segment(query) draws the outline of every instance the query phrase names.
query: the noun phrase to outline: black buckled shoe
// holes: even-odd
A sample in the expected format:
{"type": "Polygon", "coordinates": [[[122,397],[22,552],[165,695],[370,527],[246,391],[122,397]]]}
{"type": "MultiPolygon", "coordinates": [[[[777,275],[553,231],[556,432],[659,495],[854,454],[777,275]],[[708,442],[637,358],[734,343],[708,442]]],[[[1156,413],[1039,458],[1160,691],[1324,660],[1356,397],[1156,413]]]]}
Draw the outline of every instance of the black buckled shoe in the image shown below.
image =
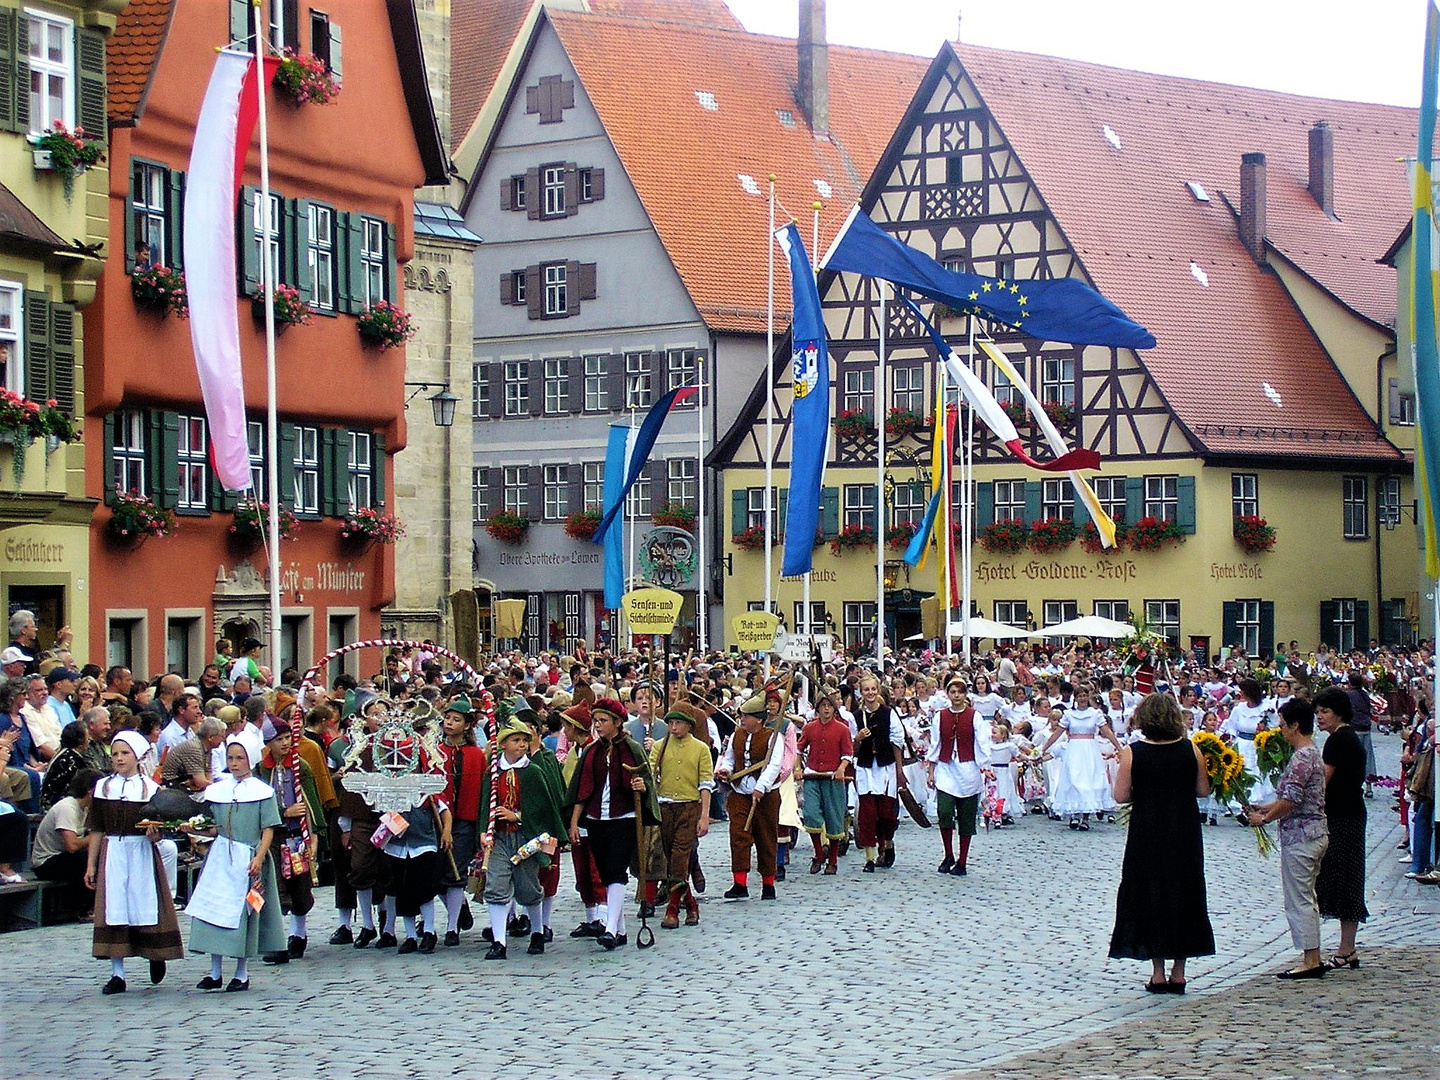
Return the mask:
{"type": "Polygon", "coordinates": [[[723,899],[729,901],[749,899],[748,886],[736,883],[723,894],[723,899]]]}
{"type": "Polygon", "coordinates": [[[937,872],[941,874],[949,874],[955,864],[952,857],[945,857],[939,866],[937,872]]]}
{"type": "Polygon", "coordinates": [[[149,963],[149,976],[152,984],[157,985],[162,982],[166,974],[166,962],[163,960],[151,960],[149,963]]]}
{"type": "Polygon", "coordinates": [[[341,926],[333,933],[329,939],[328,944],[334,946],[350,945],[354,943],[354,936],[350,927],[345,926],[341,926]]]}
{"type": "Polygon", "coordinates": [[[295,936],[290,936],[287,943],[288,947],[288,952],[291,959],[302,959],[308,942],[308,938],[295,936]]]}
{"type": "Polygon", "coordinates": [[[379,934],[375,944],[375,949],[382,949],[395,948],[398,944],[396,936],[388,930],[379,934]]]}
{"type": "Polygon", "coordinates": [[[208,991],[221,989],[224,985],[221,979],[207,975],[201,980],[197,984],[196,988],[203,991],[208,991]]]}
{"type": "Polygon", "coordinates": [[[459,933],[455,930],[447,930],[443,942],[446,947],[455,947],[460,944],[459,933]]]}
{"type": "Polygon", "coordinates": [[[522,913],[509,920],[507,924],[507,936],[515,936],[519,937],[527,935],[531,932],[530,920],[528,915],[522,913]]]}
{"type": "Polygon", "coordinates": [[[416,938],[407,937],[404,941],[400,943],[397,949],[397,955],[406,955],[416,953],[418,949],[416,938]]]}
{"type": "Polygon", "coordinates": [[[288,964],[291,958],[288,949],[283,951],[278,951],[264,954],[263,958],[263,962],[268,965],[279,965],[288,964]]]}
{"type": "Polygon", "coordinates": [[[598,938],[603,931],[603,924],[597,921],[582,922],[568,935],[573,939],[598,938]]]}
{"type": "Polygon", "coordinates": [[[535,932],[530,935],[530,942],[527,950],[527,954],[532,955],[542,955],[545,951],[545,937],[543,931],[539,932],[535,932]]]}
{"type": "Polygon", "coordinates": [[[359,949],[364,949],[368,947],[377,940],[378,933],[375,929],[362,927],[354,942],[354,948],[359,949]]]}
{"type": "Polygon", "coordinates": [[[434,953],[437,945],[437,936],[432,932],[426,931],[421,934],[418,949],[418,953],[428,955],[434,953]]]}
{"type": "Polygon", "coordinates": [[[777,896],[774,884],[762,884],[761,900],[776,900],[777,896]]]}
{"type": "Polygon", "coordinates": [[[127,992],[127,985],[124,979],[118,976],[112,976],[102,989],[102,994],[106,996],[121,993],[127,992]]]}
{"type": "Polygon", "coordinates": [[[502,961],[507,959],[507,948],[505,944],[498,942],[493,942],[483,959],[488,960],[495,960],[502,961]]]}

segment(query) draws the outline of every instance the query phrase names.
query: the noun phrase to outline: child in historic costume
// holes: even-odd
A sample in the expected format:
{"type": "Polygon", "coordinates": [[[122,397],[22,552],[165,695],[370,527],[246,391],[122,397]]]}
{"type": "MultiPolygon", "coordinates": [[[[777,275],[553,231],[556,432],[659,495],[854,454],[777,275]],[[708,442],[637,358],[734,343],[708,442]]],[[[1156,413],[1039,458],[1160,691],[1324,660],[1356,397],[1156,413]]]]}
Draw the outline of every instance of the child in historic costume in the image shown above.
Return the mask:
{"type": "Polygon", "coordinates": [[[649,762],[640,743],[625,735],[626,708],[614,698],[598,699],[591,707],[595,739],[580,750],[578,764],[567,788],[565,803],[569,817],[569,833],[572,844],[580,843],[582,827],[606,895],[606,924],[597,941],[608,951],[626,943],[624,900],[629,867],[637,853],[635,792],[640,792],[644,824],[658,825],[660,819],[649,762]]]}
{"type": "Polygon", "coordinates": [[[1119,744],[1104,714],[1093,706],[1093,693],[1088,686],[1076,686],[1074,696],[1074,707],[1058,712],[1058,730],[1053,731],[1042,748],[1042,755],[1058,740],[1062,731],[1067,737],[1067,748],[1063,759],[1062,781],[1058,786],[1052,805],[1054,813],[1069,818],[1070,829],[1088,831],[1090,815],[1114,810],[1116,806],[1097,741],[1097,734],[1107,740],[1118,753],[1119,744]]]}
{"type": "Polygon", "coordinates": [[[854,741],[856,790],[858,795],[857,842],[865,851],[867,861],[862,872],[873,873],[877,866],[892,867],[895,860],[894,837],[898,824],[899,788],[906,783],[901,771],[904,736],[902,725],[882,698],[879,680],[873,675],[866,675],[860,681],[861,699],[857,716],[858,730],[854,741]]]}
{"type": "Polygon", "coordinates": [[[149,749],[148,740],[136,731],[118,731],[111,742],[111,764],[115,772],[97,781],[89,810],[90,847],[85,886],[96,890],[92,955],[112,960],[112,976],[103,989],[103,994],[125,993],[124,958],[137,955],[150,960],[150,981],[157,984],[165,977],[166,961],[182,958],[183,951],[174,904],[158,849],[159,835],[155,828],[139,829],[146,805],[158,790],[158,785],[140,772],[140,760],[149,749]]]}
{"type": "Polygon", "coordinates": [[[276,870],[281,909],[289,918],[290,934],[285,948],[272,951],[263,958],[267,964],[281,964],[303,957],[308,938],[307,917],[314,904],[313,883],[311,868],[316,854],[313,831],[308,846],[303,839],[302,822],[308,817],[312,831],[324,819],[321,800],[310,765],[303,759],[298,760],[298,771],[288,767],[293,731],[284,723],[267,717],[262,726],[265,749],[255,770],[256,778],[273,788],[281,820],[273,843],[269,848],[276,870]]]}
{"type": "MultiPolygon", "coordinates": [[[[361,921],[361,930],[354,940],[354,948],[363,949],[374,943],[379,947],[395,947],[394,925],[386,926],[383,937],[377,934],[375,911],[383,902],[388,884],[386,863],[382,851],[371,843],[371,838],[379,824],[379,815],[360,794],[344,789],[343,770],[335,776],[336,792],[340,802],[338,825],[340,832],[340,847],[346,854],[337,865],[337,874],[342,863],[348,865],[348,882],[355,895],[361,921]]],[[[356,691],[356,711],[363,719],[365,729],[372,737],[378,730],[386,703],[371,691],[356,691]]],[[[358,762],[352,767],[359,771],[373,770],[373,746],[367,746],[361,752],[358,762]]],[[[348,914],[342,912],[342,925],[348,914]]]]}
{"type": "MultiPolygon", "coordinates": [[[[546,834],[557,843],[565,831],[560,806],[561,796],[553,774],[530,755],[534,732],[527,722],[512,716],[498,731],[500,755],[495,783],[495,827],[493,836],[483,841],[488,857],[484,891],[493,939],[485,960],[506,960],[506,923],[512,901],[526,908],[531,928],[529,955],[544,954],[545,942],[540,873],[553,858],[542,849],[513,862],[526,846],[546,834]]],[[[491,798],[491,777],[487,772],[481,786],[481,805],[489,807],[491,798]]]]}
{"type": "Polygon", "coordinates": [[[967,875],[970,842],[976,831],[983,770],[989,759],[989,739],[985,724],[970,706],[967,687],[963,677],[956,675],[949,680],[946,689],[952,705],[939,713],[927,757],[929,783],[937,789],[937,817],[945,854],[937,872],[959,876],[967,875]],[[957,831],[959,835],[958,853],[953,843],[957,831]]]}
{"type": "Polygon", "coordinates": [[[196,985],[203,991],[222,987],[222,963],[225,956],[236,957],[235,975],[225,989],[232,992],[249,990],[248,962],[251,957],[285,951],[286,942],[274,861],[268,856],[282,819],[274,789],[251,773],[258,759],[244,742],[232,738],[225,746],[228,774],[206,788],[203,796],[215,821],[215,839],[187,908],[191,921],[190,949],[211,955],[211,972],[196,985]],[[253,892],[261,899],[258,912],[246,897],[253,892]]]}
{"type": "MultiPolygon", "coordinates": [[[[570,934],[571,938],[599,937],[604,931],[605,925],[600,916],[602,906],[605,902],[606,890],[600,879],[590,848],[588,838],[582,835],[576,840],[573,836],[570,848],[577,890],[585,910],[585,918],[570,934]]],[[[578,701],[561,714],[568,748],[562,764],[562,790],[567,791],[577,771],[582,752],[592,741],[590,699],[578,701]]],[[[588,691],[588,685],[581,684],[588,691]]]]}
{"type": "MultiPolygon", "coordinates": [[[[522,699],[516,698],[513,715],[527,723],[533,734],[529,754],[531,761],[547,773],[557,794],[563,795],[565,785],[559,761],[554,752],[545,745],[546,727],[539,714],[522,699]]],[[[543,896],[540,904],[544,939],[547,944],[554,939],[550,921],[559,887],[561,862],[558,856],[550,858],[548,866],[542,866],[539,875],[543,896]]],[[[563,844],[568,843],[568,836],[558,833],[552,835],[563,844]]],[[[526,929],[532,933],[536,927],[531,926],[526,929]]]]}
{"type": "Polygon", "coordinates": [[[485,750],[476,744],[475,731],[477,716],[468,697],[459,696],[446,706],[442,719],[444,741],[441,745],[448,786],[444,797],[451,807],[453,869],[449,859],[442,861],[441,872],[447,918],[444,946],[459,946],[459,929],[470,924],[468,905],[465,901],[465,888],[468,881],[468,868],[473,860],[484,824],[479,821],[482,812],[481,787],[488,768],[485,750]]]}
{"type": "Polygon", "coordinates": [[[655,777],[661,812],[661,842],[667,861],[667,909],[661,924],[662,929],[678,929],[680,908],[686,909],[686,926],[699,925],[699,908],[688,883],[691,857],[700,837],[708,832],[710,800],[714,785],[713,768],[709,746],[693,734],[697,723],[704,721],[699,709],[678,701],[665,716],[669,733],[651,747],[650,762],[655,777]]]}
{"type": "Polygon", "coordinates": [[[993,724],[990,744],[987,748],[991,767],[994,771],[996,788],[995,794],[1000,806],[1000,825],[1011,825],[1015,823],[1015,814],[1023,814],[1023,803],[1016,784],[1015,760],[1019,754],[1019,747],[1012,737],[1008,725],[1001,720],[993,724]]]}
{"type": "Polygon", "coordinates": [[[764,726],[763,699],[756,697],[741,706],[741,725],[726,742],[714,776],[730,780],[731,790],[727,806],[733,886],[723,894],[726,900],[747,899],[752,845],[762,882],[761,899],[776,900],[775,879],[780,802],[779,790],[785,747],[783,735],[764,726]]]}
{"type": "MultiPolygon", "coordinates": [[[[402,833],[386,838],[383,850],[389,884],[386,909],[392,928],[397,917],[403,922],[404,938],[398,942],[397,955],[434,953],[438,939],[435,931],[435,899],[439,892],[441,877],[440,865],[452,845],[451,813],[443,798],[432,795],[401,814],[407,824],[402,833]],[[424,928],[417,943],[417,917],[423,921],[424,928]]],[[[395,748],[401,756],[413,754],[418,756],[417,771],[430,772],[431,766],[425,751],[408,737],[395,748]]],[[[382,939],[376,947],[389,947],[382,939]]]]}
{"type": "Polygon", "coordinates": [[[845,838],[848,786],[844,771],[853,761],[853,743],[848,723],[838,718],[835,697],[827,692],[815,704],[815,718],[806,724],[797,745],[804,756],[804,828],[811,836],[815,851],[808,870],[812,875],[823,871],[827,875],[836,875],[840,843],[845,838]]]}

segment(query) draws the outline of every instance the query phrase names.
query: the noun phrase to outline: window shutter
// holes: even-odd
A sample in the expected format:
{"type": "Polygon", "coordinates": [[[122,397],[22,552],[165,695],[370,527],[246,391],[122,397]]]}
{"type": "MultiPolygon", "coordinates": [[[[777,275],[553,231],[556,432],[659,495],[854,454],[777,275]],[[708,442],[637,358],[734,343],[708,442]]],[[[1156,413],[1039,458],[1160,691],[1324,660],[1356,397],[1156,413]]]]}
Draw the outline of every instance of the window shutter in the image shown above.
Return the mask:
{"type": "Polygon", "coordinates": [[[544,200],[542,191],[540,187],[540,169],[536,167],[527,170],[525,174],[526,208],[527,218],[531,220],[538,220],[541,216],[544,200]]]}
{"type": "Polygon", "coordinates": [[[492,515],[504,509],[504,470],[502,466],[492,464],[487,471],[487,493],[488,513],[492,515]]]}
{"type": "Polygon", "coordinates": [[[1086,506],[1079,487],[1072,481],[1073,505],[1072,518],[1077,528],[1082,528],[1086,522],[1093,522],[1089,510],[1086,506]]]}
{"type": "Polygon", "coordinates": [[[509,305],[513,304],[513,272],[505,272],[500,275],[500,301],[502,305],[509,305]]]}
{"type": "Polygon", "coordinates": [[[572,162],[565,165],[564,182],[565,212],[566,216],[574,216],[578,213],[579,197],[580,191],[578,165],[572,162]]]}
{"type": "Polygon", "coordinates": [[[543,467],[538,465],[530,465],[527,470],[526,503],[525,515],[531,523],[543,521],[544,496],[543,467]]]}
{"type": "Polygon", "coordinates": [[[229,11],[229,30],[231,43],[245,43],[245,48],[249,51],[253,51],[253,25],[251,17],[251,4],[246,0],[230,0],[229,11]]]}
{"type": "Polygon", "coordinates": [[[604,168],[591,168],[591,201],[599,201],[603,199],[605,194],[604,177],[604,168]]]}
{"type": "Polygon", "coordinates": [[[565,313],[567,317],[579,314],[581,299],[580,274],[580,264],[576,261],[570,261],[565,264],[566,268],[566,309],[565,313]]]}
{"type": "MultiPolygon", "coordinates": [[[[167,170],[165,203],[166,233],[170,251],[163,256],[169,259],[168,265],[174,269],[183,269],[183,226],[186,173],[180,170],[167,170]]],[[[133,253],[133,241],[129,231],[133,229],[133,217],[127,213],[127,250],[133,253]]]]}
{"type": "Polygon", "coordinates": [[[647,354],[647,362],[651,377],[651,390],[650,399],[645,408],[649,408],[654,402],[667,391],[666,356],[663,351],[652,351],[647,354]]]}
{"type": "Polygon", "coordinates": [[[539,265],[525,268],[527,317],[532,320],[537,320],[542,318],[544,311],[544,300],[541,271],[539,265]]]}
{"type": "Polygon", "coordinates": [[[500,186],[500,209],[503,211],[511,211],[513,208],[512,202],[513,186],[513,177],[501,177],[500,186]]]}
{"type": "Polygon", "coordinates": [[[668,501],[668,464],[667,460],[652,459],[648,464],[647,469],[650,481],[651,506],[652,516],[668,501]]]}
{"type": "Polygon", "coordinates": [[[328,25],[329,47],[329,63],[332,74],[338,79],[343,78],[342,53],[342,34],[341,27],[332,20],[328,25]]]}
{"type": "Polygon", "coordinates": [[[347,282],[345,312],[356,315],[365,307],[365,269],[361,258],[363,243],[363,215],[351,212],[344,215],[346,223],[343,248],[337,253],[342,261],[347,282]]]}
{"type": "Polygon", "coordinates": [[[86,135],[103,141],[106,137],[106,117],[107,107],[105,63],[106,55],[105,37],[100,31],[86,27],[78,27],[75,32],[75,52],[77,80],[75,117],[78,125],[85,129],[86,135]]]}
{"type": "Polygon", "coordinates": [[[827,539],[833,537],[839,533],[840,507],[840,492],[838,487],[827,486],[822,489],[821,508],[821,518],[823,534],[827,539]]]}
{"type": "MultiPolygon", "coordinates": [[[[114,413],[108,413],[103,420],[103,476],[104,498],[107,505],[112,505],[116,494],[115,473],[113,462],[113,454],[115,443],[115,432],[116,422],[114,413]]],[[[5,20],[0,15],[0,22],[5,20]]]]}
{"type": "Polygon", "coordinates": [[[19,131],[16,115],[18,98],[23,97],[28,107],[28,76],[23,82],[18,78],[17,67],[24,53],[16,47],[17,24],[24,24],[24,20],[15,9],[0,9],[0,130],[19,131]]]}
{"type": "Polygon", "coordinates": [[[254,223],[255,206],[258,195],[257,189],[251,185],[244,185],[241,190],[237,220],[237,245],[239,256],[240,277],[239,290],[242,296],[251,297],[261,290],[261,273],[256,229],[254,223]]]}
{"type": "Polygon", "coordinates": [[[528,367],[529,409],[530,415],[538,417],[544,415],[544,391],[545,387],[544,370],[544,362],[541,358],[530,359],[528,367]]]}
{"type": "Polygon", "coordinates": [[[975,486],[975,526],[977,530],[985,527],[994,523],[994,495],[992,482],[978,482],[975,486]]]}
{"type": "Polygon", "coordinates": [[[1398,379],[1389,379],[1388,384],[1388,413],[1389,421],[1392,425],[1397,422],[1400,412],[1400,395],[1398,379]]]}
{"type": "Polygon", "coordinates": [[[299,0],[283,0],[283,43],[285,48],[298,53],[300,49],[299,16],[299,0]]]}
{"type": "MultiPolygon", "coordinates": [[[[744,488],[732,489],[732,525],[730,534],[733,538],[739,535],[745,530],[748,513],[748,490],[744,488]]],[[[837,500],[837,516],[838,514],[838,498],[837,500]]]]}
{"type": "Polygon", "coordinates": [[[573,463],[568,466],[567,479],[568,485],[567,496],[568,500],[567,509],[567,514],[584,510],[584,465],[579,463],[573,463]]]}
{"type": "Polygon", "coordinates": [[[1273,601],[1260,601],[1259,651],[1261,658],[1268,659],[1274,656],[1275,650],[1275,614],[1273,601]]]}
{"type": "Polygon", "coordinates": [[[372,481],[373,505],[377,508],[383,508],[387,501],[386,471],[388,460],[386,449],[386,435],[382,432],[375,432],[372,441],[372,481]]]}
{"type": "MultiPolygon", "coordinates": [[[[137,194],[133,165],[132,167],[128,188],[128,197],[125,205],[123,226],[124,234],[124,243],[123,260],[126,274],[134,273],[135,266],[134,252],[137,240],[133,207],[137,194]]],[[[3,25],[4,16],[0,14],[0,25],[3,25]]]]}
{"type": "Polygon", "coordinates": [[[32,401],[42,403],[51,397],[49,381],[51,370],[50,336],[50,303],[46,294],[40,291],[26,291],[25,296],[25,394],[32,401]]]}
{"type": "Polygon", "coordinates": [[[344,463],[340,446],[341,429],[325,428],[321,430],[321,484],[320,502],[322,514],[329,516],[337,516],[344,512],[344,463]]]}
{"type": "Polygon", "coordinates": [[[776,511],[777,512],[775,529],[777,537],[784,539],[788,510],[788,487],[778,488],[776,511]]]}
{"type": "Polygon", "coordinates": [[[538,113],[540,108],[539,101],[539,86],[528,86],[525,91],[526,95],[526,110],[527,114],[533,114],[538,113]]]}
{"type": "Polygon", "coordinates": [[[174,509],[178,505],[179,487],[179,469],[178,454],[179,432],[179,414],[172,412],[153,411],[150,415],[150,428],[149,463],[152,480],[152,493],[159,507],[174,509]]]}
{"type": "Polygon", "coordinates": [[[74,306],[63,304],[51,304],[50,309],[50,336],[51,368],[49,380],[50,397],[56,401],[57,407],[73,416],[75,412],[76,361],[75,334],[76,313],[74,306]]]}
{"type": "Polygon", "coordinates": [[[1338,605],[1334,600],[1320,602],[1319,627],[1319,641],[1323,642],[1335,647],[1338,636],[1337,630],[1338,610],[1338,605]]]}
{"type": "Polygon", "coordinates": [[[1234,601],[1223,601],[1222,606],[1222,615],[1221,646],[1233,646],[1239,641],[1238,619],[1239,615],[1239,603],[1234,601]]]}
{"type": "Polygon", "coordinates": [[[1357,600],[1355,604],[1355,647],[1362,650],[1368,647],[1370,635],[1370,622],[1369,615],[1370,605],[1368,600],[1357,600]]]}
{"type": "Polygon", "coordinates": [[[625,360],[623,354],[610,354],[607,360],[608,402],[609,412],[623,412],[627,410],[625,360]]]}
{"type": "Polygon", "coordinates": [[[281,497],[280,505],[293,511],[296,507],[294,495],[295,470],[294,465],[294,450],[296,438],[295,425],[287,422],[281,422],[279,426],[278,451],[278,484],[281,497]]]}
{"type": "Polygon", "coordinates": [[[1125,482],[1125,494],[1126,502],[1125,521],[1131,524],[1138,522],[1144,515],[1144,477],[1126,477],[1125,482]]]}
{"type": "Polygon", "coordinates": [[[571,357],[567,362],[569,397],[569,410],[571,414],[578,415],[584,412],[585,392],[585,364],[582,356],[571,357]]]}
{"type": "Polygon", "coordinates": [[[1193,535],[1196,531],[1196,477],[1182,475],[1177,478],[1177,494],[1178,498],[1177,515],[1177,523],[1184,534],[1193,535]]]}
{"type": "Polygon", "coordinates": [[[397,264],[396,251],[397,241],[395,224],[386,221],[385,227],[384,277],[383,286],[386,301],[396,301],[398,297],[397,290],[397,264]]]}
{"type": "Polygon", "coordinates": [[[578,268],[578,276],[579,296],[580,300],[594,300],[597,296],[597,263],[579,263],[578,268]]]}
{"type": "Polygon", "coordinates": [[[13,65],[15,93],[14,98],[14,130],[21,134],[28,134],[31,120],[29,96],[28,90],[31,80],[28,58],[29,28],[28,21],[23,12],[19,12],[16,17],[14,38],[15,50],[13,65]]]}
{"type": "Polygon", "coordinates": [[[504,362],[495,362],[490,365],[489,392],[489,415],[491,419],[498,419],[503,418],[505,397],[504,369],[504,362]]]}
{"type": "Polygon", "coordinates": [[[289,218],[290,228],[283,234],[288,256],[287,260],[290,270],[290,281],[298,290],[302,299],[308,302],[313,300],[313,286],[308,258],[310,237],[310,200],[301,198],[284,202],[289,218]]]}
{"type": "Polygon", "coordinates": [[[1024,509],[1024,523],[1027,527],[1040,519],[1042,512],[1042,484],[1037,481],[1026,481],[1024,491],[1025,496],[1024,509]]]}

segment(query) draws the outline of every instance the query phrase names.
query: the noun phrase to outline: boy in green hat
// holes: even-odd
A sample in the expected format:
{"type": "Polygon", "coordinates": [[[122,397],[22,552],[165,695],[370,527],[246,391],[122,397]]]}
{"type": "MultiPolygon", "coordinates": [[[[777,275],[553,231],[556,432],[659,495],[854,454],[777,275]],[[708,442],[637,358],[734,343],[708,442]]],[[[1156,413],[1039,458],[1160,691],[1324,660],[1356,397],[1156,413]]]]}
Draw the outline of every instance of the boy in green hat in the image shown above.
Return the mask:
{"type": "MultiPolygon", "coordinates": [[[[512,899],[526,909],[532,930],[528,954],[543,954],[545,945],[542,910],[543,891],[539,878],[540,870],[550,865],[551,857],[542,851],[513,864],[510,859],[528,842],[546,833],[558,842],[566,833],[561,814],[561,794],[549,771],[530,757],[532,730],[523,720],[513,717],[500,728],[497,739],[501,753],[494,795],[496,806],[494,836],[488,840],[489,859],[483,895],[488,908],[493,940],[485,960],[506,960],[506,921],[512,899]]],[[[491,776],[487,773],[481,789],[481,808],[491,806],[491,776]]]]}

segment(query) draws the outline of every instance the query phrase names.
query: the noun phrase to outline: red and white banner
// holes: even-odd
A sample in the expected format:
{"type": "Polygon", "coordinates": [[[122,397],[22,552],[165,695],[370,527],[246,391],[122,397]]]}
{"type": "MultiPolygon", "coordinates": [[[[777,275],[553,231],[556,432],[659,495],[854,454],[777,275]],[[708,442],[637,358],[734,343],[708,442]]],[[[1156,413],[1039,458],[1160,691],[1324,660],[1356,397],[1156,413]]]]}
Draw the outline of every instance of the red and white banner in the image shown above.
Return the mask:
{"type": "MultiPolygon", "coordinates": [[[[192,342],[210,433],[212,462],[218,478],[227,490],[245,490],[251,482],[238,320],[235,212],[240,180],[259,108],[253,55],[223,50],[218,55],[197,123],[187,179],[183,215],[183,249],[192,342]]],[[[267,86],[279,61],[266,59],[265,70],[267,86]]]]}

